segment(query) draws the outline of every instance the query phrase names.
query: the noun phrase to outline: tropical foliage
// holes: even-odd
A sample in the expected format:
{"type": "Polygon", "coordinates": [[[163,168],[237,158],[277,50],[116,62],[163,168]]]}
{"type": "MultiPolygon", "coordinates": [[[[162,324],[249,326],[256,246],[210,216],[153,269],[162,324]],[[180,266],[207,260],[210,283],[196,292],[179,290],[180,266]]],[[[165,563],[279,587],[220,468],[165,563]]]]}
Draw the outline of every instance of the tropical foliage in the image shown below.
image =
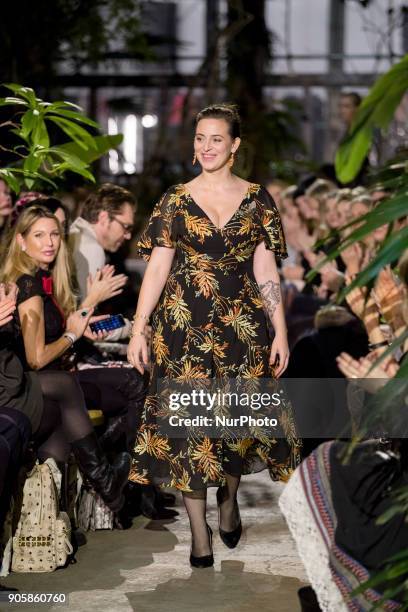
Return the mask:
{"type": "Polygon", "coordinates": [[[15,193],[19,193],[22,187],[29,189],[40,189],[45,184],[51,185],[55,190],[65,174],[69,171],[81,176],[90,181],[95,181],[91,168],[91,163],[109,150],[119,145],[123,136],[95,136],[93,133],[100,128],[97,123],[83,115],[79,106],[66,101],[46,102],[37,97],[33,89],[16,84],[3,85],[14,94],[0,99],[0,106],[9,106],[12,110],[10,119],[0,124],[0,128],[7,129],[17,137],[17,144],[7,151],[11,154],[12,161],[6,168],[0,168],[0,178],[4,179],[15,193]],[[51,127],[53,136],[56,129],[60,136],[68,137],[68,141],[58,145],[52,144],[51,127]]]}
{"type": "MultiPolygon", "coordinates": [[[[371,261],[339,295],[339,301],[355,287],[370,287],[382,268],[389,264],[398,272],[397,263],[408,246],[408,227],[402,223],[400,230],[395,230],[398,221],[406,218],[408,211],[408,161],[393,162],[372,178],[374,183],[380,183],[383,189],[392,194],[367,214],[351,222],[346,227],[352,230],[341,242],[316,268],[309,277],[313,276],[326,261],[334,259],[340,252],[354,243],[362,240],[377,228],[387,224],[390,230],[387,237],[371,261]]],[[[336,158],[336,172],[340,182],[350,182],[356,177],[371,146],[375,129],[386,129],[394,115],[397,108],[408,88],[408,55],[401,60],[376,82],[362,103],[354,122],[346,139],[338,150],[336,158]]],[[[380,588],[384,596],[372,609],[379,610],[386,599],[395,598],[402,602],[401,610],[408,610],[407,576],[408,572],[408,551],[404,550],[397,555],[385,561],[381,570],[356,590],[356,594],[370,588],[380,588]]],[[[404,356],[396,376],[376,394],[372,405],[380,419],[396,404],[395,400],[397,395],[404,401],[408,391],[408,355],[404,356]]],[[[408,488],[404,487],[395,493],[395,504],[381,520],[385,523],[398,513],[408,516],[408,488]]],[[[392,344],[380,359],[382,359],[404,343],[408,335],[406,329],[392,344]]]]}

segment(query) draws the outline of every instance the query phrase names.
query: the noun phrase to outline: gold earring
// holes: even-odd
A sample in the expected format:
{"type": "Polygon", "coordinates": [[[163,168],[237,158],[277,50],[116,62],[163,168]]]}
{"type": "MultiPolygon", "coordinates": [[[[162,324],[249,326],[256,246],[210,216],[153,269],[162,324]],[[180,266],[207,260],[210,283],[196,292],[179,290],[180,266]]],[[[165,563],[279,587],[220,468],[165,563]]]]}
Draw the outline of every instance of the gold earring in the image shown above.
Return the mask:
{"type": "Polygon", "coordinates": [[[228,162],[229,167],[232,168],[233,164],[234,164],[235,158],[234,152],[231,152],[231,154],[230,158],[228,162]]]}
{"type": "Polygon", "coordinates": [[[196,154],[194,152],[193,161],[192,159],[192,164],[195,165],[197,160],[196,154]]]}

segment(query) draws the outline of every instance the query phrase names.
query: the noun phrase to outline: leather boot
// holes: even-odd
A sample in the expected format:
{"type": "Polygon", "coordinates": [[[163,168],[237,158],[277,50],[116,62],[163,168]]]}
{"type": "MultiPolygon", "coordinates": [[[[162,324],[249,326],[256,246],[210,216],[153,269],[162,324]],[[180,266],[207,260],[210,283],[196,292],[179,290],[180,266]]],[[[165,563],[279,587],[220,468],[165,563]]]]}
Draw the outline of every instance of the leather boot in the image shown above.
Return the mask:
{"type": "Polygon", "coordinates": [[[95,432],[92,432],[80,440],[72,442],[71,446],[80,470],[95,490],[101,497],[108,507],[115,512],[119,511],[123,506],[125,499],[122,491],[127,482],[130,469],[131,459],[129,453],[119,453],[111,466],[105,454],[100,446],[95,432]]]}
{"type": "MultiPolygon", "coordinates": [[[[115,449],[115,445],[121,437],[125,435],[127,426],[127,415],[123,415],[112,419],[110,423],[103,433],[99,438],[100,445],[104,451],[109,452],[115,449]]],[[[124,442],[122,446],[122,450],[127,450],[125,446],[126,442],[124,442]]]]}

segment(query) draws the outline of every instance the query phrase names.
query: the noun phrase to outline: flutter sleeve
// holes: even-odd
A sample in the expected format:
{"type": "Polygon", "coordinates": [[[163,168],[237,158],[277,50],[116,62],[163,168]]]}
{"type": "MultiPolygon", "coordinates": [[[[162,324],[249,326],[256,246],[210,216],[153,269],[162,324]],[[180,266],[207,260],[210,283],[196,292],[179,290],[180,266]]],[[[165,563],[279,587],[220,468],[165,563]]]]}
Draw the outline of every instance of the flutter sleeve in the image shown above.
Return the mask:
{"type": "Polygon", "coordinates": [[[280,215],[275,203],[273,199],[265,187],[261,186],[258,193],[255,195],[256,211],[256,219],[259,232],[259,240],[264,241],[267,249],[273,251],[278,259],[283,259],[288,257],[287,248],[280,215]]]}
{"type": "Polygon", "coordinates": [[[148,222],[137,244],[137,253],[147,262],[150,258],[153,248],[157,246],[171,248],[175,248],[177,239],[175,228],[175,216],[178,199],[179,197],[175,188],[169,188],[162,196],[155,206],[148,222]]]}
{"type": "Polygon", "coordinates": [[[44,292],[41,281],[39,278],[32,276],[28,274],[24,274],[17,279],[16,283],[19,289],[17,297],[17,305],[21,304],[32,297],[37,296],[44,297],[44,292]]]}

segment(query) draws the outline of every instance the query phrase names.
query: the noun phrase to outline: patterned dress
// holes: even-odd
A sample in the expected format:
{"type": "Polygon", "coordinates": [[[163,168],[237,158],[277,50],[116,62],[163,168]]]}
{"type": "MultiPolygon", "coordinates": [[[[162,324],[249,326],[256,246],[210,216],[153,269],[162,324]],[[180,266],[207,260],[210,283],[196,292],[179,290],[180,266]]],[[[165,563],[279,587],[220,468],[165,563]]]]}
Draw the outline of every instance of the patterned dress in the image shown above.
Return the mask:
{"type": "Polygon", "coordinates": [[[204,435],[193,427],[184,439],[174,438],[161,432],[157,422],[167,409],[158,390],[158,380],[170,379],[188,383],[207,380],[240,379],[247,380],[272,377],[269,361],[271,340],[259,290],[253,272],[253,259],[255,248],[261,241],[280,258],[286,257],[286,247],[279,214],[274,202],[265,188],[257,184],[250,184],[245,197],[234,214],[222,228],[218,228],[192,198],[184,184],[170,187],[156,205],[138,245],[140,255],[148,261],[154,246],[176,248],[173,264],[164,289],[152,316],[152,365],[149,388],[134,451],[130,479],[140,483],[174,487],[186,492],[225,483],[225,472],[235,475],[253,472],[268,468],[272,479],[286,481],[300,460],[300,445],[295,435],[290,405],[280,412],[280,425],[285,434],[280,437],[252,437],[223,436],[217,439],[204,435]]]}

